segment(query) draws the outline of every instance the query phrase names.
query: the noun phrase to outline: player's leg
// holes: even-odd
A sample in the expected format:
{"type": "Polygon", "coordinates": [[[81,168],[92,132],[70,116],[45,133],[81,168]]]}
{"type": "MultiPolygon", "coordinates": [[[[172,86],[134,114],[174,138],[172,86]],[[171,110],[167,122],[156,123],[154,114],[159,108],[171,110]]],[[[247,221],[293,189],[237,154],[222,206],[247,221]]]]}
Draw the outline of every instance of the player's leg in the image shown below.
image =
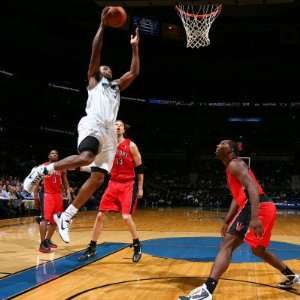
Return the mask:
{"type": "MultiPolygon", "coordinates": [[[[30,193],[34,185],[41,181],[44,175],[51,174],[55,170],[71,170],[79,168],[79,167],[89,165],[95,158],[95,154],[91,151],[86,150],[77,155],[72,155],[54,163],[52,163],[46,166],[41,165],[35,168],[25,179],[23,184],[26,191],[30,193]]],[[[92,138],[99,143],[94,137],[87,137],[92,138]]]]}
{"type": "Polygon", "coordinates": [[[97,215],[93,226],[92,239],[96,244],[101,234],[103,227],[105,215],[105,213],[100,211],[97,215]]]}
{"type": "Polygon", "coordinates": [[[277,257],[272,253],[267,250],[264,246],[259,246],[257,247],[252,249],[253,254],[260,258],[281,272],[286,278],[286,279],[279,283],[278,287],[285,289],[287,289],[291,288],[296,284],[300,284],[300,276],[292,271],[292,270],[277,257]]]}
{"type": "Polygon", "coordinates": [[[115,184],[111,181],[110,181],[107,188],[100,201],[99,207],[99,211],[95,220],[92,233],[92,238],[88,246],[84,252],[82,256],[80,256],[79,260],[85,260],[95,255],[96,254],[96,250],[97,242],[101,234],[103,227],[105,215],[105,212],[117,212],[121,211],[121,210],[116,201],[117,199],[117,191],[115,188],[115,184]]]}
{"type": "MultiPolygon", "coordinates": [[[[81,208],[94,193],[103,183],[106,175],[107,175],[107,171],[99,168],[97,167],[93,167],[95,168],[92,168],[90,177],[87,179],[80,189],[77,195],[73,200],[71,205],[75,207],[77,210],[81,208]]],[[[73,216],[73,214],[70,214],[69,218],[71,219],[73,216]]],[[[68,209],[66,209],[65,213],[67,214],[68,209]]]]}
{"type": "Polygon", "coordinates": [[[50,248],[57,248],[57,245],[51,241],[52,237],[55,231],[57,226],[54,220],[54,214],[61,213],[63,210],[63,198],[61,193],[57,193],[59,194],[52,195],[53,206],[53,210],[51,215],[51,219],[49,221],[47,228],[47,232],[45,240],[49,247],[50,248]]]}
{"type": "Polygon", "coordinates": [[[104,180],[105,176],[102,170],[98,169],[93,169],[93,170],[89,178],[85,182],[80,189],[78,193],[73,201],[67,208],[63,213],[54,215],[54,219],[58,227],[59,233],[64,242],[68,243],[70,241],[69,236],[69,227],[71,219],[76,215],[78,211],[87,201],[102,184],[104,180]]]}
{"type": "Polygon", "coordinates": [[[100,147],[101,133],[102,135],[101,129],[95,121],[85,117],[80,120],[78,127],[78,155],[72,155],[68,157],[46,166],[45,165],[41,165],[32,169],[31,173],[26,177],[24,181],[23,186],[26,191],[30,193],[34,185],[38,183],[45,175],[50,174],[55,170],[70,170],[78,168],[82,166],[88,165],[92,162],[99,151],[100,147]]]}
{"type": "Polygon", "coordinates": [[[246,205],[245,207],[238,212],[233,220],[229,226],[220,249],[216,257],[212,268],[209,276],[205,283],[191,291],[187,296],[181,296],[177,299],[182,300],[189,300],[198,298],[205,300],[211,300],[214,291],[222,274],[226,271],[231,261],[232,254],[234,250],[240,246],[243,242],[245,236],[249,226],[251,214],[251,209],[250,205],[246,205]]]}
{"type": "Polygon", "coordinates": [[[58,227],[59,233],[62,239],[67,243],[70,241],[69,236],[69,225],[71,219],[101,185],[103,182],[106,174],[110,171],[112,167],[117,145],[115,131],[110,131],[106,132],[103,128],[103,132],[101,132],[101,136],[103,141],[101,150],[96,157],[92,167],[91,168],[92,173],[90,177],[84,184],[81,188],[74,200],[64,212],[60,216],[56,215],[54,217],[56,223],[58,227]]]}
{"type": "Polygon", "coordinates": [[[267,250],[270,242],[272,230],[276,217],[276,208],[274,203],[270,202],[261,202],[259,212],[259,217],[263,225],[264,231],[263,237],[259,238],[256,237],[251,229],[247,234],[245,240],[251,247],[253,254],[260,258],[281,272],[286,278],[285,280],[278,284],[278,287],[283,288],[291,288],[296,284],[300,284],[300,279],[299,275],[295,274],[292,270],[277,257],[274,254],[267,250]]]}
{"type": "Polygon", "coordinates": [[[141,245],[135,223],[132,217],[137,205],[137,199],[136,195],[137,191],[136,186],[134,182],[129,182],[120,184],[119,198],[122,208],[122,217],[128,227],[131,234],[133,240],[132,245],[134,252],[132,258],[133,262],[137,262],[141,259],[142,255],[142,250],[141,245]]]}
{"type": "Polygon", "coordinates": [[[124,221],[128,227],[129,231],[131,234],[133,241],[139,239],[138,233],[136,227],[136,225],[131,215],[129,214],[122,214],[122,217],[124,221]]]}
{"type": "Polygon", "coordinates": [[[57,224],[54,224],[48,223],[47,228],[47,232],[45,238],[46,243],[48,244],[49,248],[57,248],[57,245],[52,242],[51,239],[55,231],[57,226],[55,225],[57,224]]]}
{"type": "Polygon", "coordinates": [[[137,262],[141,259],[142,255],[142,247],[140,242],[138,233],[136,229],[136,225],[132,218],[132,216],[127,214],[124,214],[122,215],[123,219],[127,225],[130,232],[131,233],[133,242],[132,241],[133,252],[132,261],[136,263],[137,262]]]}
{"type": "Polygon", "coordinates": [[[99,151],[100,143],[98,138],[94,136],[88,135],[86,137],[82,139],[83,138],[79,137],[78,150],[79,154],[77,155],[72,155],[65,158],[47,166],[46,165],[47,171],[51,172],[52,168],[55,170],[68,170],[76,169],[83,166],[86,166],[92,163],[94,160],[99,151]]]}
{"type": "Polygon", "coordinates": [[[44,207],[43,214],[43,222],[41,222],[44,227],[45,234],[44,234],[42,239],[40,245],[39,251],[41,252],[48,253],[52,250],[51,249],[48,244],[46,239],[48,232],[48,228],[49,224],[53,218],[53,213],[55,205],[52,198],[52,194],[46,193],[44,193],[43,198],[43,209],[44,207]]]}
{"type": "Polygon", "coordinates": [[[243,240],[240,239],[240,237],[227,233],[224,238],[223,243],[214,262],[214,264],[211,270],[209,277],[204,284],[197,288],[193,290],[186,296],[181,296],[177,299],[182,300],[190,300],[197,296],[201,299],[206,300],[211,300],[214,291],[218,283],[218,281],[221,276],[227,269],[230,263],[233,251],[243,243],[243,240]]]}
{"type": "MultiPolygon", "coordinates": [[[[86,181],[82,186],[79,191],[78,195],[74,199],[71,205],[69,205],[65,212],[65,217],[66,221],[69,221],[94,193],[104,181],[106,170],[99,167],[94,164],[90,169],[91,173],[90,177],[86,181]]],[[[99,142],[96,138],[91,136],[88,136],[82,140],[79,144],[78,149],[81,153],[88,151],[95,154],[99,151],[99,142]]],[[[100,151],[95,158],[101,157],[103,155],[100,151]]]]}
{"type": "Polygon", "coordinates": [[[45,219],[41,219],[39,223],[39,227],[40,237],[41,241],[40,244],[41,246],[46,237],[47,229],[47,221],[45,219]]]}
{"type": "Polygon", "coordinates": [[[96,255],[97,242],[99,238],[103,228],[104,221],[105,215],[103,212],[99,212],[96,217],[93,227],[92,236],[92,238],[88,246],[81,256],[80,255],[79,260],[85,260],[96,255]]]}
{"type": "MultiPolygon", "coordinates": [[[[40,245],[45,239],[45,238],[47,230],[47,223],[44,218],[44,194],[43,192],[39,192],[38,203],[35,203],[36,207],[38,207],[40,212],[39,215],[35,219],[39,226],[40,238],[40,245]]],[[[37,201],[36,198],[35,201],[37,201]]]]}

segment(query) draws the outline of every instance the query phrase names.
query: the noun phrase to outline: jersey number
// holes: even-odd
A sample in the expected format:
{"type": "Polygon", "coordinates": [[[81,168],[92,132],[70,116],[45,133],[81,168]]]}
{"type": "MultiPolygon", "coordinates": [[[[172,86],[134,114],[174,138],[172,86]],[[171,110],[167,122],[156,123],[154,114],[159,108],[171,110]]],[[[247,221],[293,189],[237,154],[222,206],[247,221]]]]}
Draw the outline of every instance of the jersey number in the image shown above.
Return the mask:
{"type": "Polygon", "coordinates": [[[116,163],[118,166],[123,165],[123,159],[121,158],[117,158],[116,161],[116,163]]]}

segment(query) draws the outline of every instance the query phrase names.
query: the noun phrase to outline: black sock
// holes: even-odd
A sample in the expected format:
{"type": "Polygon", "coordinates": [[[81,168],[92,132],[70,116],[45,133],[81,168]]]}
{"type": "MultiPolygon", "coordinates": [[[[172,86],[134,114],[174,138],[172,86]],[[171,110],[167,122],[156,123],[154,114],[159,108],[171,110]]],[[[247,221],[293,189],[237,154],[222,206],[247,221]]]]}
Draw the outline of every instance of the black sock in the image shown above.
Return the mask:
{"type": "Polygon", "coordinates": [[[96,241],[91,240],[90,242],[90,246],[94,248],[96,247],[97,243],[96,241]]]}
{"type": "Polygon", "coordinates": [[[295,275],[295,274],[292,270],[288,269],[290,268],[286,266],[286,267],[281,273],[286,276],[288,276],[295,275]]]}
{"type": "Polygon", "coordinates": [[[140,242],[138,238],[137,239],[133,239],[133,245],[135,246],[136,245],[140,245],[140,242]]]}
{"type": "Polygon", "coordinates": [[[216,287],[217,286],[218,280],[216,280],[214,279],[209,277],[206,282],[206,284],[208,291],[212,294],[216,287]]]}

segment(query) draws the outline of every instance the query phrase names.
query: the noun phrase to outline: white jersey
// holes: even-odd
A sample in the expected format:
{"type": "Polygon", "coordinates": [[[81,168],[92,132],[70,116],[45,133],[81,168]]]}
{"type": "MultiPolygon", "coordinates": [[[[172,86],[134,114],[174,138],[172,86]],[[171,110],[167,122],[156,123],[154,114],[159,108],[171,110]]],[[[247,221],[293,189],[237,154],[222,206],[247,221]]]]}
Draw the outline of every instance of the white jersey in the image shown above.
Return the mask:
{"type": "Polygon", "coordinates": [[[111,127],[116,120],[120,104],[120,90],[118,84],[114,81],[110,82],[107,78],[103,77],[97,84],[94,88],[88,90],[88,97],[85,112],[86,110],[87,117],[92,119],[106,127],[111,127]]]}

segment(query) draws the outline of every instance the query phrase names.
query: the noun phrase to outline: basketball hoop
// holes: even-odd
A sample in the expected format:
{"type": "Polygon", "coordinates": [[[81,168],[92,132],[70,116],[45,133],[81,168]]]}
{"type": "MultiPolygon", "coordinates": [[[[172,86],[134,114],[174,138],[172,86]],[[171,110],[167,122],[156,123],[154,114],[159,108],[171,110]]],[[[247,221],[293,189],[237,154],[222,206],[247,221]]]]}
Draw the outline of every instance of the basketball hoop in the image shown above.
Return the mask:
{"type": "Polygon", "coordinates": [[[210,44],[209,33],[212,24],[221,12],[222,8],[222,4],[203,4],[194,5],[188,2],[176,5],[176,9],[181,19],[186,32],[187,38],[187,48],[194,48],[205,47],[210,44]]]}

